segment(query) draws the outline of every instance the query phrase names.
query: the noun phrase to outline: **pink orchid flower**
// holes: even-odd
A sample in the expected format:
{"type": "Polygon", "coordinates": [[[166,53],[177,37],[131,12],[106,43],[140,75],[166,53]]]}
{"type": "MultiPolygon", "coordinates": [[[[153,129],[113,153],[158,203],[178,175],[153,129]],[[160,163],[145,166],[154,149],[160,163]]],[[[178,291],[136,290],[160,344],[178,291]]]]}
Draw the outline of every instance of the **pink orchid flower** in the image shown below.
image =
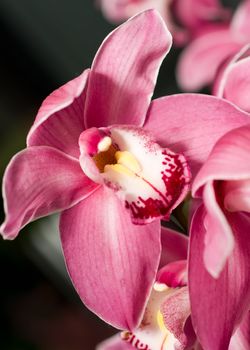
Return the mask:
{"type": "Polygon", "coordinates": [[[211,25],[199,33],[196,38],[192,41],[182,53],[179,60],[177,68],[177,79],[181,88],[187,91],[196,91],[207,85],[211,85],[214,80],[218,69],[224,62],[238,52],[243,46],[249,43],[250,37],[250,0],[245,0],[238,8],[233,17],[230,25],[219,25],[217,24],[211,25]]]}
{"type": "MultiPolygon", "coordinates": [[[[30,221],[57,211],[62,211],[60,222],[61,239],[68,270],[76,289],[85,304],[102,318],[106,319],[116,327],[132,329],[137,325],[154,280],[160,256],[160,218],[169,216],[171,212],[185,196],[189,188],[190,176],[185,157],[158,145],[151,133],[142,129],[161,62],[171,46],[171,36],[159,15],[154,11],[149,11],[134,18],[116,30],[104,41],[95,58],[91,70],[86,70],[78,77],[52,93],[43,103],[27,138],[28,148],[18,154],[11,160],[4,177],[4,191],[6,220],[0,228],[4,238],[11,239],[15,238],[21,228],[30,221]],[[138,295],[137,288],[144,291],[138,295]]],[[[154,114],[150,118],[154,124],[154,114]]]]}
{"type": "Polygon", "coordinates": [[[226,21],[229,17],[229,11],[223,8],[219,0],[99,0],[99,4],[106,18],[113,22],[120,22],[136,14],[147,9],[154,8],[160,12],[174,38],[174,43],[177,45],[184,45],[201,27],[219,19],[226,21]]]}
{"type": "Polygon", "coordinates": [[[242,109],[249,113],[250,113],[250,101],[249,97],[250,89],[250,45],[248,44],[233,57],[228,64],[221,68],[221,70],[217,77],[213,90],[213,94],[219,97],[224,98],[230,101],[242,109]]]}
{"type": "Polygon", "coordinates": [[[3,194],[5,202],[6,219],[0,230],[5,239],[14,239],[22,227],[31,221],[54,212],[61,211],[60,226],[62,245],[68,270],[74,285],[82,300],[90,309],[117,328],[132,330],[139,324],[154,281],[161,253],[160,234],[160,218],[166,218],[184,197],[189,188],[190,176],[185,158],[178,153],[185,153],[194,175],[206,159],[214,144],[224,133],[248,122],[250,116],[228,102],[213,96],[189,94],[169,96],[150,101],[161,62],[171,46],[171,36],[162,20],[155,10],[149,10],[133,18],[119,27],[106,38],[96,55],[91,68],[54,92],[44,101],[27,138],[28,147],[13,158],[7,168],[3,182],[3,194]]]}
{"type": "MultiPolygon", "coordinates": [[[[193,194],[197,197],[202,197],[203,203],[194,215],[190,230],[191,234],[189,260],[189,284],[193,324],[201,343],[205,349],[221,350],[228,349],[230,338],[240,323],[249,318],[250,302],[250,276],[249,272],[250,260],[250,242],[249,238],[250,216],[250,123],[226,134],[217,142],[208,158],[195,179],[193,185],[193,194]],[[197,289],[197,285],[202,286],[202,288],[197,289]],[[209,333],[207,328],[209,324],[209,333]]],[[[247,345],[241,349],[248,349],[247,345]]],[[[242,330],[239,330],[240,338],[242,330]]]]}

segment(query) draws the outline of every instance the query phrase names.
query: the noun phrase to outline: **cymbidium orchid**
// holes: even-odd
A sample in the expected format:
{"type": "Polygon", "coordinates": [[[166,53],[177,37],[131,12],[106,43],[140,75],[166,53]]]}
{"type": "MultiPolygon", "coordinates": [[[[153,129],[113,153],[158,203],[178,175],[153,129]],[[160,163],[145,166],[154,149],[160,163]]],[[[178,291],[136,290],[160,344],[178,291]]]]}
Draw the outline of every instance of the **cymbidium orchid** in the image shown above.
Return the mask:
{"type": "MultiPolygon", "coordinates": [[[[207,160],[201,169],[193,183],[193,195],[203,199],[203,203],[194,215],[190,231],[191,235],[189,259],[189,285],[193,323],[202,345],[206,349],[221,350],[228,349],[231,336],[241,322],[249,318],[250,302],[250,276],[249,272],[250,260],[250,242],[249,238],[250,216],[250,123],[226,134],[217,142],[207,160]],[[198,292],[197,285],[203,286],[198,292]],[[208,333],[207,325],[211,326],[208,333]]],[[[249,349],[249,334],[248,332],[248,345],[242,346],[242,349],[249,349]]]]}
{"type": "Polygon", "coordinates": [[[250,42],[250,0],[244,0],[235,13],[230,24],[219,25],[217,24],[211,25],[200,31],[197,36],[184,50],[180,57],[177,68],[177,77],[180,87],[187,91],[195,91],[207,85],[211,85],[215,79],[218,69],[223,63],[234,55],[244,46],[250,42]]]}
{"type": "Polygon", "coordinates": [[[250,101],[249,97],[250,89],[250,45],[248,44],[241,50],[226,64],[220,70],[214,85],[213,94],[226,99],[230,101],[242,109],[249,113],[250,113],[250,101]]]}
{"type": "Polygon", "coordinates": [[[52,93],[43,103],[27,138],[27,148],[16,155],[7,167],[3,183],[3,194],[5,202],[6,219],[0,230],[5,239],[14,239],[22,227],[31,221],[54,212],[61,211],[60,226],[62,245],[68,270],[74,285],[84,303],[102,318],[118,328],[132,330],[140,323],[156,274],[161,252],[160,235],[160,219],[169,217],[171,212],[185,196],[189,188],[190,174],[186,159],[189,161],[191,172],[195,174],[207,157],[214,144],[225,132],[247,123],[250,116],[228,102],[212,96],[189,94],[168,96],[150,102],[161,62],[171,46],[171,36],[164,23],[156,11],[148,10],[120,26],[106,38],[97,53],[90,70],[86,70],[79,76],[52,93]]]}
{"type": "Polygon", "coordinates": [[[99,0],[99,3],[105,16],[110,20],[114,22],[120,22],[144,10],[152,8],[158,10],[161,14],[174,38],[174,43],[177,45],[183,45],[199,32],[202,27],[219,20],[219,19],[225,21],[229,18],[229,11],[223,8],[219,0],[99,0]]]}
{"type": "Polygon", "coordinates": [[[113,32],[103,43],[94,60],[91,70],[86,70],[78,77],[52,93],[43,103],[27,138],[28,148],[18,154],[11,160],[4,177],[4,191],[6,219],[1,229],[4,238],[11,239],[15,238],[21,228],[30,221],[56,211],[62,211],[60,222],[61,239],[68,270],[75,286],[84,303],[100,316],[119,328],[130,328],[136,327],[154,280],[161,252],[160,237],[160,218],[169,216],[171,212],[185,196],[189,188],[190,174],[185,158],[158,144],[152,134],[141,127],[144,123],[158,72],[161,62],[171,46],[171,36],[159,15],[153,11],[148,11],[133,19],[113,32]]]}

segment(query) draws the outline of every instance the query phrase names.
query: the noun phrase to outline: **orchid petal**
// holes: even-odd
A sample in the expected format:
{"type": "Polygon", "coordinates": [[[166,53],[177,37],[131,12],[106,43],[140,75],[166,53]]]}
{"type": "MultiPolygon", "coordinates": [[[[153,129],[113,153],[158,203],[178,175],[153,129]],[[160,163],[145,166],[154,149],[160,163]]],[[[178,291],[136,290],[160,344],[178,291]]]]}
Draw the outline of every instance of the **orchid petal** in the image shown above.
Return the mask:
{"type": "Polygon", "coordinates": [[[186,27],[193,28],[198,27],[203,24],[207,22],[211,22],[219,19],[219,18],[223,19],[227,19],[229,16],[229,11],[222,7],[219,0],[184,0],[180,1],[176,1],[175,7],[175,11],[178,17],[179,21],[186,27]]]}
{"type": "MultiPolygon", "coordinates": [[[[128,8],[128,4],[126,1],[125,3],[120,1],[121,0],[99,0],[98,3],[105,17],[109,20],[115,23],[119,23],[123,21],[128,19],[128,18],[133,16],[134,14],[133,12],[131,13],[128,8]]],[[[135,13],[139,13],[141,11],[139,11],[135,13]]]]}
{"type": "Polygon", "coordinates": [[[245,42],[249,42],[250,32],[250,24],[249,20],[250,16],[250,3],[248,0],[244,0],[239,6],[233,17],[233,19],[231,25],[232,33],[233,31],[235,38],[236,36],[238,40],[245,42]]]}
{"type": "Polygon", "coordinates": [[[148,10],[134,17],[119,27],[108,36],[100,48],[93,62],[89,79],[85,113],[85,118],[87,127],[95,126],[100,127],[116,124],[125,124],[142,125],[144,121],[153,91],[161,62],[171,47],[171,36],[159,14],[153,10],[148,10]]]}
{"type": "Polygon", "coordinates": [[[180,343],[182,345],[177,348],[180,350],[184,350],[189,346],[193,345],[195,339],[195,335],[193,330],[188,323],[190,323],[190,306],[189,295],[187,287],[183,287],[178,289],[174,290],[174,292],[166,296],[164,301],[161,306],[161,312],[163,316],[164,323],[169,332],[171,332],[174,336],[180,343]]]}
{"type": "Polygon", "coordinates": [[[193,184],[193,192],[194,196],[201,196],[203,191],[203,197],[207,211],[206,220],[207,233],[206,236],[207,241],[206,245],[204,258],[207,269],[213,276],[218,277],[228,257],[231,253],[233,248],[233,240],[232,231],[228,222],[220,206],[221,206],[233,211],[238,210],[249,210],[249,199],[247,195],[249,192],[250,168],[250,148],[249,144],[250,130],[250,124],[233,130],[223,136],[215,145],[208,159],[198,174],[193,184]],[[217,202],[215,191],[220,194],[221,201],[220,205],[217,202]],[[222,180],[231,180],[227,181],[222,182],[222,180]]]}
{"type": "Polygon", "coordinates": [[[231,339],[229,347],[229,350],[246,350],[250,348],[250,312],[249,310],[246,316],[239,326],[231,339]]]}
{"type": "Polygon", "coordinates": [[[236,39],[234,40],[229,29],[224,29],[211,30],[202,34],[192,41],[182,53],[179,60],[177,68],[177,79],[181,88],[186,91],[196,91],[207,85],[211,84],[213,81],[218,68],[225,59],[239,50],[244,44],[238,43],[236,39]]]}
{"type": "Polygon", "coordinates": [[[126,20],[131,17],[140,12],[153,8],[157,10],[164,18],[164,12],[165,14],[167,6],[166,2],[170,0],[146,0],[139,1],[129,0],[123,1],[125,0],[100,0],[99,2],[102,10],[106,18],[114,22],[120,22],[126,20]]]}
{"type": "MultiPolygon", "coordinates": [[[[207,269],[214,278],[217,278],[223,269],[226,262],[228,258],[232,252],[234,247],[234,239],[233,235],[232,230],[222,210],[217,202],[215,191],[216,191],[214,182],[209,182],[204,186],[203,197],[204,202],[206,209],[206,215],[204,220],[204,224],[206,231],[205,243],[204,256],[204,263],[207,269]]],[[[197,227],[192,227],[191,230],[195,231],[197,227]]]]}
{"type": "Polygon", "coordinates": [[[215,145],[207,160],[194,180],[192,189],[194,196],[201,196],[202,188],[208,181],[219,180],[229,180],[233,181],[246,180],[250,179],[250,123],[249,123],[238,128],[231,130],[221,137],[215,145]]]}
{"type": "Polygon", "coordinates": [[[75,204],[88,195],[98,186],[86,177],[83,173],[79,165],[78,161],[62,152],[53,148],[45,146],[39,146],[37,147],[31,147],[22,151],[13,157],[6,170],[3,182],[3,189],[5,204],[6,220],[2,225],[0,230],[4,238],[9,239],[14,239],[17,235],[21,228],[25,226],[28,222],[57,211],[66,209],[75,204]]]}
{"type": "Polygon", "coordinates": [[[249,270],[250,258],[249,254],[250,248],[249,231],[250,219],[247,215],[240,213],[227,213],[227,219],[234,233],[235,241],[234,249],[228,259],[223,270],[218,278],[214,279],[207,271],[203,262],[203,253],[205,248],[206,230],[204,224],[205,214],[205,209],[203,206],[199,208],[194,217],[191,231],[189,259],[189,287],[191,303],[191,312],[193,325],[201,344],[204,349],[223,350],[227,350],[229,345],[230,339],[237,326],[244,318],[250,306],[250,279],[249,270]]]}
{"type": "Polygon", "coordinates": [[[132,350],[135,348],[130,344],[121,339],[121,335],[119,334],[117,334],[111,337],[99,344],[98,345],[96,348],[96,350],[132,350]]]}
{"type": "Polygon", "coordinates": [[[78,139],[80,134],[84,129],[84,115],[83,111],[85,102],[86,88],[89,70],[85,70],[80,76],[70,81],[55,91],[45,99],[39,110],[34,123],[27,137],[27,146],[36,146],[47,145],[58,149],[68,154],[77,158],[79,157],[78,139]]]}
{"type": "MultiPolygon", "coordinates": [[[[228,75],[234,74],[230,72],[233,71],[234,67],[235,64],[242,59],[249,56],[250,54],[250,44],[247,44],[232,57],[228,60],[225,61],[221,66],[217,73],[213,88],[213,95],[223,98],[224,94],[225,86],[227,82],[228,75]]],[[[229,97],[229,101],[230,99],[230,92],[228,93],[229,97]]],[[[235,79],[237,79],[236,76],[235,79]]]]}
{"type": "Polygon", "coordinates": [[[227,73],[224,90],[223,97],[232,102],[245,111],[250,112],[249,92],[250,90],[250,56],[240,60],[231,66],[231,69],[227,73]]]}
{"type": "Polygon", "coordinates": [[[250,213],[250,177],[248,180],[234,181],[226,181],[223,185],[224,190],[225,194],[224,199],[224,205],[227,210],[232,211],[245,211],[250,213]]]}
{"type": "Polygon", "coordinates": [[[75,287],[85,305],[107,322],[120,329],[133,329],[139,324],[153,284],[159,262],[161,249],[160,244],[160,226],[158,221],[144,226],[133,225],[129,215],[116,195],[109,189],[101,186],[95,193],[72,208],[62,213],[60,227],[62,243],[67,267],[75,287]]]}
{"type": "Polygon", "coordinates": [[[93,158],[99,151],[98,147],[99,143],[103,140],[105,136],[104,132],[98,129],[93,127],[82,132],[79,138],[80,156],[79,160],[82,168],[85,174],[91,179],[95,182],[102,184],[103,180],[101,176],[100,172],[98,168],[93,160],[93,158]]]}
{"type": "Polygon", "coordinates": [[[173,262],[179,260],[183,260],[187,258],[188,241],[188,237],[180,233],[168,228],[162,226],[161,231],[161,236],[162,252],[161,256],[160,267],[162,267],[166,265],[171,262],[173,262]]]}
{"type": "Polygon", "coordinates": [[[150,9],[154,9],[158,11],[161,15],[167,25],[169,30],[174,37],[175,44],[183,45],[187,40],[187,34],[185,28],[180,27],[176,22],[173,15],[172,4],[173,0],[141,0],[137,1],[131,0],[99,0],[100,6],[106,18],[115,23],[123,21],[131,17],[140,12],[150,9]]]}
{"type": "Polygon", "coordinates": [[[177,261],[174,261],[170,263],[163,267],[158,271],[156,281],[161,284],[165,284],[169,287],[173,288],[182,287],[187,285],[187,264],[186,260],[181,260],[177,261]]]}
{"type": "Polygon", "coordinates": [[[183,153],[187,159],[189,165],[193,176],[194,176],[208,156],[215,143],[222,135],[231,130],[250,122],[249,115],[238,109],[227,101],[211,96],[199,94],[181,94],[157,99],[152,102],[144,128],[144,129],[152,132],[155,136],[162,147],[167,147],[177,153],[183,153]]]}

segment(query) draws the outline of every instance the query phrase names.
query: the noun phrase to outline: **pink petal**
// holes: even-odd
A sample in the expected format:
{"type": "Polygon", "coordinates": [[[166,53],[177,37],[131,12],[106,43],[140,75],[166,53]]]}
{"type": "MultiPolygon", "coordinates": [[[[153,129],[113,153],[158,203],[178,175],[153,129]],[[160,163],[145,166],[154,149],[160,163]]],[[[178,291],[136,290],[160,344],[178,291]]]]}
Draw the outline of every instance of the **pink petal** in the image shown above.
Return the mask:
{"type": "Polygon", "coordinates": [[[189,295],[187,287],[183,287],[178,289],[177,289],[172,293],[166,296],[164,301],[161,306],[161,312],[163,316],[164,323],[166,327],[175,337],[180,343],[182,345],[177,348],[183,350],[192,345],[195,340],[195,336],[194,332],[188,323],[190,323],[190,308],[189,295]]]}
{"type": "Polygon", "coordinates": [[[246,215],[235,213],[227,215],[227,219],[234,232],[235,244],[232,254],[229,257],[222,272],[218,278],[214,279],[207,271],[203,262],[203,252],[205,248],[204,244],[206,232],[204,225],[205,209],[201,206],[194,217],[191,235],[189,262],[189,284],[191,304],[192,321],[198,337],[204,349],[223,350],[227,350],[232,334],[238,325],[244,318],[250,306],[250,276],[249,271],[250,257],[249,253],[250,249],[249,231],[250,219],[246,215]]]}
{"type": "Polygon", "coordinates": [[[171,47],[171,36],[159,14],[153,10],[149,10],[134,17],[119,27],[108,36],[100,48],[93,62],[89,79],[88,93],[86,103],[85,118],[87,127],[95,126],[100,127],[115,124],[129,124],[142,125],[144,121],[153,91],[161,62],[171,47]]]}
{"type": "Polygon", "coordinates": [[[225,86],[227,81],[227,78],[231,71],[234,67],[235,63],[236,63],[242,59],[249,56],[250,54],[250,45],[248,44],[247,44],[232,57],[224,62],[219,69],[217,73],[213,88],[213,94],[217,96],[222,98],[224,95],[225,86]]]}
{"type": "Polygon", "coordinates": [[[249,143],[250,135],[250,124],[240,128],[232,130],[221,138],[214,147],[207,161],[201,169],[196,178],[193,184],[193,192],[194,196],[201,196],[203,191],[203,197],[207,211],[206,219],[207,239],[204,258],[207,269],[213,276],[217,277],[223,268],[225,263],[233,248],[233,239],[231,229],[226,219],[225,214],[220,207],[224,206],[231,211],[244,210],[248,211],[250,207],[249,202],[250,156],[250,147],[249,143]],[[218,203],[216,198],[220,198],[220,204],[218,203]],[[231,180],[227,181],[222,182],[222,180],[231,180]]]}
{"type": "MultiPolygon", "coordinates": [[[[234,240],[232,230],[226,218],[224,213],[217,202],[216,193],[216,185],[210,181],[204,186],[203,198],[206,209],[206,214],[204,220],[204,225],[206,232],[205,241],[204,258],[204,262],[205,266],[210,273],[214,278],[218,278],[219,275],[223,269],[228,258],[232,252],[234,247],[234,240]]],[[[192,233],[196,231],[196,227],[192,224],[191,229],[192,233]]]]}
{"type": "Polygon", "coordinates": [[[173,288],[182,287],[187,285],[187,264],[186,260],[181,260],[177,261],[174,261],[170,263],[163,267],[158,271],[156,281],[162,284],[166,284],[169,287],[173,288]]]}
{"type": "Polygon", "coordinates": [[[221,99],[211,96],[199,94],[179,94],[166,97],[160,98],[153,101],[149,110],[144,129],[152,132],[156,137],[158,142],[163,147],[167,147],[177,153],[184,153],[192,172],[193,177],[208,156],[215,143],[222,135],[231,130],[247,123],[250,121],[248,114],[241,111],[236,108],[231,104],[221,99]]]}
{"type": "Polygon", "coordinates": [[[139,13],[148,9],[154,9],[158,11],[161,15],[167,25],[169,30],[174,37],[175,44],[182,45],[187,41],[187,34],[185,28],[180,27],[175,21],[173,17],[172,0],[114,0],[99,0],[99,3],[105,17],[114,23],[121,22],[139,13]]]}
{"type": "Polygon", "coordinates": [[[64,212],[61,217],[60,227],[62,243],[67,267],[75,287],[85,305],[107,322],[118,328],[125,329],[133,329],[139,324],[153,284],[159,262],[161,249],[160,244],[160,226],[158,221],[145,226],[132,225],[129,215],[115,194],[109,189],[102,187],[92,195],[71,209],[64,212]]]}
{"type": "Polygon", "coordinates": [[[99,344],[96,348],[96,350],[133,350],[134,348],[133,346],[121,339],[121,335],[119,334],[117,334],[113,336],[99,344]]]}
{"type": "Polygon", "coordinates": [[[91,179],[95,182],[102,184],[103,180],[100,172],[98,168],[93,160],[93,156],[99,153],[98,147],[99,143],[103,140],[106,135],[103,131],[93,127],[82,132],[79,138],[80,156],[79,160],[82,168],[85,174],[91,179]]]}
{"type": "Polygon", "coordinates": [[[197,341],[192,349],[193,350],[205,350],[203,349],[202,348],[199,342],[197,341]]]}
{"type": "Polygon", "coordinates": [[[159,11],[163,17],[166,10],[166,2],[170,0],[138,0],[140,1],[134,0],[98,0],[105,17],[114,22],[120,22],[126,20],[131,17],[140,12],[153,8],[159,11]]]}
{"type": "Polygon", "coordinates": [[[206,162],[201,169],[194,181],[193,186],[193,192],[194,196],[201,196],[202,188],[208,181],[217,180],[231,180],[233,181],[246,180],[250,179],[250,145],[249,141],[250,137],[250,123],[230,131],[221,137],[215,145],[206,162]]]}
{"type": "Polygon", "coordinates": [[[171,262],[173,262],[179,260],[183,260],[187,258],[188,241],[188,237],[182,234],[168,228],[162,227],[161,230],[161,236],[162,252],[161,256],[160,267],[162,267],[166,265],[171,262]]]}
{"type": "Polygon", "coordinates": [[[250,83],[250,56],[240,60],[231,66],[231,69],[227,73],[224,90],[223,97],[227,99],[232,102],[245,111],[250,112],[250,103],[249,99],[250,83]]]}
{"type": "Polygon", "coordinates": [[[245,211],[250,213],[250,177],[248,180],[234,181],[226,181],[223,185],[224,190],[225,194],[224,199],[224,205],[227,210],[232,211],[245,211]]]}
{"type": "Polygon", "coordinates": [[[81,133],[84,129],[84,115],[83,111],[84,107],[86,92],[86,87],[89,71],[90,70],[85,70],[80,76],[72,80],[53,92],[53,93],[46,98],[39,110],[35,121],[27,137],[27,146],[37,146],[44,145],[51,146],[77,158],[79,157],[79,152],[78,139],[81,133]]]}
{"type": "Polygon", "coordinates": [[[199,36],[193,41],[187,47],[182,53],[179,60],[177,68],[177,77],[179,85],[183,90],[190,91],[196,91],[207,85],[211,84],[213,81],[218,68],[225,59],[239,50],[244,44],[238,43],[233,37],[229,29],[225,29],[220,29],[212,30],[199,36]]]}
{"type": "Polygon", "coordinates": [[[178,18],[185,27],[194,28],[200,26],[198,25],[203,25],[207,22],[218,21],[218,19],[227,19],[229,16],[229,12],[227,9],[223,8],[219,0],[177,0],[175,6],[175,11],[178,18]]]}
{"type": "Polygon", "coordinates": [[[128,19],[130,17],[134,15],[136,13],[130,13],[129,8],[128,10],[128,5],[130,2],[130,0],[123,2],[125,1],[117,0],[99,0],[98,3],[105,17],[110,21],[116,23],[118,23],[128,19]]]}
{"type": "Polygon", "coordinates": [[[229,350],[246,350],[250,348],[250,311],[248,311],[246,316],[243,320],[239,326],[231,339],[229,347],[229,350]]]}
{"type": "Polygon", "coordinates": [[[249,22],[250,14],[250,4],[249,0],[244,0],[240,5],[234,15],[231,25],[232,31],[234,32],[234,36],[239,40],[246,43],[249,42],[250,32],[250,20],[249,22]]]}
{"type": "Polygon", "coordinates": [[[0,230],[4,238],[9,239],[15,238],[22,227],[23,227],[29,222],[43,216],[68,208],[81,200],[91,193],[97,186],[83,174],[78,161],[58,150],[46,146],[30,147],[22,151],[13,157],[5,172],[3,183],[3,194],[5,201],[6,220],[2,225],[0,230]]]}

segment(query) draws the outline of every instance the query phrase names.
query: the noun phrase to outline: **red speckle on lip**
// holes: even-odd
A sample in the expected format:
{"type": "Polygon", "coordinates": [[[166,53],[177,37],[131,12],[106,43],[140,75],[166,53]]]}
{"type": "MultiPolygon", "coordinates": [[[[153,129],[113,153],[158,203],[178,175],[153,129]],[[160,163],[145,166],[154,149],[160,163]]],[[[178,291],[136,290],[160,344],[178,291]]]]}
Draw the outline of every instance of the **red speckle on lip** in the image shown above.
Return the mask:
{"type": "Polygon", "coordinates": [[[182,199],[182,195],[186,193],[190,180],[186,173],[187,165],[183,156],[173,154],[173,153],[167,150],[163,150],[164,159],[162,162],[164,169],[161,173],[161,178],[165,186],[165,193],[158,190],[155,186],[144,179],[158,195],[160,198],[155,199],[150,197],[146,199],[138,197],[136,201],[131,202],[127,201],[125,203],[125,207],[130,210],[134,221],[138,224],[153,220],[154,218],[161,217],[167,218],[170,216],[171,212],[179,203],[180,199],[182,199]]]}
{"type": "Polygon", "coordinates": [[[160,216],[166,216],[168,212],[168,210],[161,200],[149,198],[147,200],[143,200],[140,196],[137,202],[141,204],[139,205],[138,205],[134,202],[128,203],[130,202],[126,201],[125,205],[127,209],[130,209],[134,218],[145,219],[158,217],[160,213],[160,216]]]}
{"type": "Polygon", "coordinates": [[[141,342],[136,336],[136,335],[130,332],[127,332],[124,337],[124,335],[123,334],[122,340],[123,340],[129,343],[133,347],[137,349],[146,350],[151,350],[147,344],[141,342]]]}

